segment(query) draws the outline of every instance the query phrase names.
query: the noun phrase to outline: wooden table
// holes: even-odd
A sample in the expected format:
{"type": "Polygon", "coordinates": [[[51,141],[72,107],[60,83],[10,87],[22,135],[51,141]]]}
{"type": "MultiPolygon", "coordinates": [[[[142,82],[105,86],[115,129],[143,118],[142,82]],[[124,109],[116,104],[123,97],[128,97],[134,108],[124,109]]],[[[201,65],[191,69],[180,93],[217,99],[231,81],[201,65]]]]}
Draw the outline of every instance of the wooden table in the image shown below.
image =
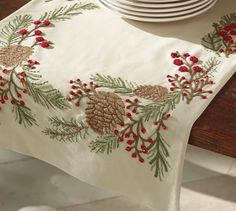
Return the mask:
{"type": "MultiPolygon", "coordinates": [[[[230,156],[236,158],[236,74],[231,78],[231,79],[218,94],[208,107],[196,122],[193,126],[189,140],[189,144],[190,144],[209,150],[230,156]]],[[[0,0],[0,20],[9,15],[16,10],[28,2],[30,0],[0,0]]]]}

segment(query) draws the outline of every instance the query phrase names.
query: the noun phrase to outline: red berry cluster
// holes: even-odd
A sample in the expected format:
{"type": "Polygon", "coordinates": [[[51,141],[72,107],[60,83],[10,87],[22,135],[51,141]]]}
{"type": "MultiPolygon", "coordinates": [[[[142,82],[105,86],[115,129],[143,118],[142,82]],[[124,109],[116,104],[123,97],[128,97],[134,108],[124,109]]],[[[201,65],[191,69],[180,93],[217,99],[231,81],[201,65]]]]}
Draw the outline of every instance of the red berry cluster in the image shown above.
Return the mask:
{"type": "Polygon", "coordinates": [[[79,78],[75,80],[70,80],[69,82],[71,85],[71,89],[69,93],[69,97],[67,99],[69,102],[74,101],[76,106],[79,107],[80,105],[81,100],[85,97],[87,97],[93,95],[96,91],[97,88],[99,88],[99,85],[94,83],[95,82],[91,81],[88,83],[83,83],[79,78]]]}
{"type": "Polygon", "coordinates": [[[208,90],[206,89],[207,85],[213,84],[214,82],[210,79],[209,75],[209,71],[211,71],[211,69],[206,69],[202,66],[200,61],[199,60],[196,56],[192,56],[188,53],[181,54],[178,52],[172,52],[171,55],[173,62],[174,65],[178,66],[178,70],[179,74],[177,73],[174,75],[167,75],[168,80],[171,85],[170,91],[181,91],[182,93],[183,98],[186,99],[187,103],[190,103],[193,98],[198,96],[202,98],[203,99],[207,99],[207,95],[205,94],[211,94],[213,90],[208,90]]]}
{"type": "Polygon", "coordinates": [[[18,33],[21,35],[21,41],[18,43],[20,43],[27,38],[32,37],[34,37],[35,40],[33,45],[31,46],[35,46],[38,45],[42,47],[43,48],[47,48],[51,46],[49,45],[53,43],[49,41],[44,38],[44,33],[38,28],[46,27],[51,25],[51,22],[49,20],[39,21],[41,20],[36,20],[32,22],[33,26],[33,29],[29,30],[25,29],[25,28],[20,30],[18,33]]]}
{"type": "Polygon", "coordinates": [[[4,69],[2,70],[2,74],[0,77],[0,88],[1,92],[0,97],[0,102],[1,104],[5,104],[9,99],[11,103],[11,104],[15,105],[17,104],[21,106],[25,106],[25,103],[23,99],[23,95],[28,93],[27,89],[24,88],[24,85],[26,82],[27,75],[26,70],[31,69],[35,69],[36,67],[34,66],[39,65],[38,61],[29,60],[24,64],[22,66],[22,70],[18,72],[17,73],[15,69],[4,69]]]}
{"type": "Polygon", "coordinates": [[[220,54],[221,53],[225,53],[226,57],[227,56],[235,52],[236,52],[236,39],[235,41],[236,35],[236,23],[234,22],[231,23],[223,27],[217,27],[217,34],[222,40],[223,47],[219,49],[220,54]]]}

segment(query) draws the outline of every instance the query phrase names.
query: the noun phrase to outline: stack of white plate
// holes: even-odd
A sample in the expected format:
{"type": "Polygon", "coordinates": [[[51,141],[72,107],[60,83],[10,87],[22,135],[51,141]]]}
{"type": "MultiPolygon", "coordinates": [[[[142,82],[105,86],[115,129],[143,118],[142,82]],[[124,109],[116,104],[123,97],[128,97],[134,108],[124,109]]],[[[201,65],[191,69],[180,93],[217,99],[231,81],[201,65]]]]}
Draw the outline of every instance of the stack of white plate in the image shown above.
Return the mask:
{"type": "Polygon", "coordinates": [[[217,0],[98,0],[102,5],[111,10],[126,18],[140,21],[149,22],[161,22],[174,21],[184,19],[198,15],[208,10],[215,4],[217,0]]]}

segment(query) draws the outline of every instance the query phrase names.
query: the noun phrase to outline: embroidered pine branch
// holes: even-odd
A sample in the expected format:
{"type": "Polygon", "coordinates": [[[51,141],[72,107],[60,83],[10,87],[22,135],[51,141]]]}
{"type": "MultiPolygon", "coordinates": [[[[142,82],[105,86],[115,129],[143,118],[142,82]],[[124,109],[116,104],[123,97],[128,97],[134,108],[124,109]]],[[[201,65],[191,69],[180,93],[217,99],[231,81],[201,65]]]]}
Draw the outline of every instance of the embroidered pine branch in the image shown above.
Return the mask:
{"type": "Polygon", "coordinates": [[[98,8],[99,7],[92,3],[75,3],[75,4],[68,6],[63,6],[59,8],[49,12],[45,12],[45,14],[40,17],[41,22],[42,21],[44,20],[57,21],[63,21],[69,19],[74,16],[77,15],[82,14],[82,11],[85,10],[90,10],[98,8]]]}
{"type": "Polygon", "coordinates": [[[14,105],[13,103],[13,112],[14,112],[16,116],[16,120],[17,120],[19,124],[23,124],[25,127],[30,126],[37,125],[37,122],[30,108],[27,107],[18,101],[15,101],[14,105]]]}
{"type": "Polygon", "coordinates": [[[191,56],[187,53],[183,54],[183,55],[178,52],[174,52],[176,53],[172,53],[173,63],[177,66],[179,66],[178,71],[183,75],[176,74],[173,76],[167,75],[168,80],[172,87],[169,89],[172,91],[180,91],[182,94],[182,98],[186,100],[188,105],[195,97],[201,97],[202,100],[207,99],[207,94],[213,94],[212,90],[209,90],[210,85],[214,83],[211,79],[211,75],[216,69],[219,63],[215,58],[211,59],[204,64],[202,64],[197,57],[191,56]]]}
{"type": "Polygon", "coordinates": [[[119,143],[117,135],[111,134],[107,134],[105,135],[100,136],[95,140],[91,142],[90,142],[89,146],[91,150],[97,153],[105,153],[109,154],[113,152],[113,150],[115,150],[119,147],[119,143]]]}
{"type": "Polygon", "coordinates": [[[85,139],[88,134],[88,127],[82,122],[78,122],[74,119],[69,120],[61,119],[57,118],[59,117],[51,117],[50,119],[49,117],[49,121],[51,125],[51,127],[50,128],[46,128],[43,132],[45,135],[49,135],[50,137],[51,138],[61,142],[68,142],[66,141],[73,142],[77,142],[81,140],[81,139],[85,139]]]}
{"type": "Polygon", "coordinates": [[[163,113],[166,113],[170,111],[175,109],[176,105],[180,102],[181,98],[181,92],[169,92],[165,100],[159,102],[153,103],[148,104],[141,108],[140,113],[142,113],[144,115],[145,121],[149,121],[151,119],[155,121],[158,121],[161,117],[163,113]]]}
{"type": "Polygon", "coordinates": [[[96,74],[91,77],[91,81],[92,80],[98,84],[102,87],[106,88],[113,89],[115,93],[118,93],[127,95],[133,95],[133,91],[137,86],[135,83],[126,81],[119,77],[118,78],[112,77],[108,75],[106,76],[107,75],[96,74]]]}
{"type": "Polygon", "coordinates": [[[25,80],[24,87],[28,92],[29,96],[33,97],[34,102],[43,106],[49,109],[51,108],[53,109],[57,109],[64,110],[70,108],[69,104],[66,102],[65,98],[58,90],[53,88],[48,82],[42,82],[41,77],[41,75],[36,71],[32,71],[29,69],[25,69],[26,75],[25,80]]]}
{"type": "Polygon", "coordinates": [[[158,128],[155,135],[156,135],[155,141],[151,144],[149,145],[148,150],[148,157],[149,163],[151,166],[151,170],[154,170],[154,176],[159,178],[160,180],[161,181],[165,175],[165,173],[167,173],[170,167],[171,167],[167,159],[170,155],[167,147],[169,147],[169,145],[167,144],[159,131],[160,127],[159,129],[158,128]]]}
{"type": "Polygon", "coordinates": [[[215,23],[213,24],[214,30],[203,37],[201,42],[203,46],[209,49],[215,51],[219,56],[222,52],[227,58],[230,54],[232,54],[236,52],[236,13],[232,13],[230,14],[222,17],[219,23],[215,23]]]}
{"type": "Polygon", "coordinates": [[[2,29],[0,33],[0,44],[4,46],[9,46],[18,42],[21,38],[20,34],[17,32],[24,28],[26,28],[31,24],[32,20],[32,16],[30,15],[20,15],[18,16],[17,16],[2,29]]]}

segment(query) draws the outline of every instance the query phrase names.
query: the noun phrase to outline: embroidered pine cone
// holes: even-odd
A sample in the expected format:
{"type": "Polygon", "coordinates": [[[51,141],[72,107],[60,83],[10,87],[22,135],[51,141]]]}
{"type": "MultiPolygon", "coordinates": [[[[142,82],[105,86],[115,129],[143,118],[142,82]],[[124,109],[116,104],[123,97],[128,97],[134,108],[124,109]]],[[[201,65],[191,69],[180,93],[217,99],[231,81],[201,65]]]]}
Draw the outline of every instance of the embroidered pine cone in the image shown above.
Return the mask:
{"type": "Polygon", "coordinates": [[[143,85],[139,86],[133,91],[136,96],[149,100],[151,100],[155,102],[160,101],[162,101],[166,99],[168,93],[168,89],[164,87],[157,85],[143,85]]]}
{"type": "Polygon", "coordinates": [[[28,58],[33,52],[33,48],[25,46],[17,45],[11,45],[13,46],[4,47],[0,48],[0,65],[2,65],[6,67],[12,67],[17,65],[28,58]]]}
{"type": "Polygon", "coordinates": [[[98,92],[94,95],[90,97],[85,111],[86,115],[86,121],[93,131],[101,135],[113,132],[117,125],[118,124],[124,120],[125,110],[125,106],[121,98],[117,95],[113,93],[100,91],[101,92],[98,92]]]}

